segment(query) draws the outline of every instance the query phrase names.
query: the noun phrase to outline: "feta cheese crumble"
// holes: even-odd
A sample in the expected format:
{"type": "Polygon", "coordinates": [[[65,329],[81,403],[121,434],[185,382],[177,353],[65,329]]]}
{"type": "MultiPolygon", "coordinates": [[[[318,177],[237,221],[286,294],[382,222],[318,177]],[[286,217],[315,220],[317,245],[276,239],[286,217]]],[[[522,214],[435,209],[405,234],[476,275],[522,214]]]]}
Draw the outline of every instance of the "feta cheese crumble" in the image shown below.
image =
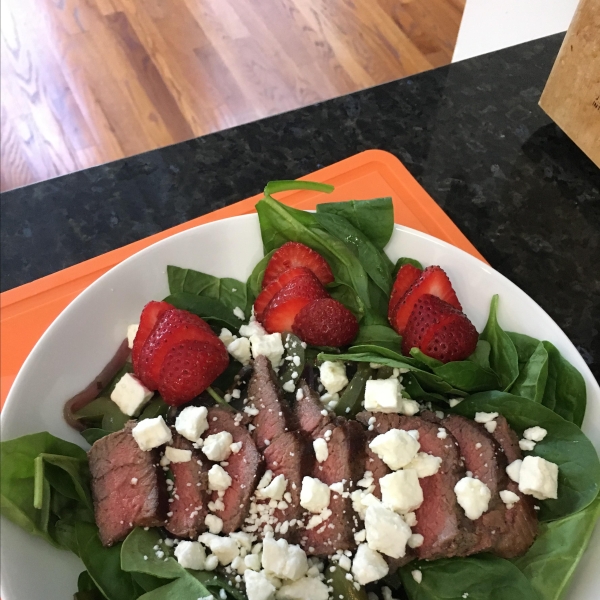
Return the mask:
{"type": "Polygon", "coordinates": [[[205,566],[206,555],[203,547],[199,542],[185,541],[180,541],[176,547],[174,553],[176,559],[182,567],[194,570],[203,570],[205,566]]]}
{"type": "Polygon", "coordinates": [[[514,505],[520,500],[519,496],[513,492],[509,490],[503,490],[499,492],[499,494],[501,499],[506,506],[508,510],[512,509],[514,505]]]}
{"type": "Polygon", "coordinates": [[[484,424],[494,420],[499,416],[499,412],[493,412],[489,413],[483,412],[476,412],[474,420],[479,423],[484,424]]]}
{"type": "Polygon", "coordinates": [[[522,451],[533,451],[536,445],[536,442],[531,440],[526,439],[522,439],[520,440],[519,441],[519,446],[522,451]]]}
{"type": "Polygon", "coordinates": [[[425,453],[420,452],[404,467],[408,469],[414,469],[417,473],[417,477],[422,478],[432,476],[438,472],[441,465],[442,459],[438,457],[425,453]]]}
{"type": "Polygon", "coordinates": [[[554,463],[547,461],[541,457],[529,455],[524,458],[521,467],[519,477],[519,490],[524,494],[533,495],[537,500],[552,499],[557,499],[558,475],[558,466],[554,463]]]}
{"type": "Polygon", "coordinates": [[[339,361],[324,361],[319,368],[321,382],[329,394],[333,394],[339,392],[348,385],[348,380],[346,374],[346,368],[343,362],[339,361]]]}
{"type": "Polygon", "coordinates": [[[370,442],[369,447],[390,469],[397,470],[409,464],[416,457],[421,444],[411,435],[406,431],[398,429],[391,429],[385,433],[378,435],[370,442]]]}
{"type": "Polygon", "coordinates": [[[231,476],[219,465],[214,464],[209,470],[208,475],[209,490],[214,491],[225,491],[231,486],[232,482],[231,476]]]}
{"type": "Polygon", "coordinates": [[[365,388],[365,397],[364,404],[365,410],[372,412],[391,413],[397,413],[401,412],[403,399],[401,395],[401,385],[398,379],[367,380],[365,388]]]}
{"type": "Polygon", "coordinates": [[[387,575],[389,571],[388,565],[383,557],[378,552],[371,549],[368,545],[363,543],[359,545],[352,563],[352,574],[356,582],[363,586],[374,581],[381,579],[387,575]]]}
{"type": "Polygon", "coordinates": [[[233,314],[242,321],[245,320],[245,315],[243,311],[240,307],[236,306],[233,310],[233,314]]]}
{"type": "Polygon", "coordinates": [[[143,385],[139,379],[130,373],[126,373],[117,383],[110,396],[111,400],[118,406],[121,412],[129,416],[137,416],[145,405],[150,399],[154,393],[143,385]]]}
{"type": "Polygon", "coordinates": [[[520,459],[518,459],[509,464],[506,468],[507,474],[512,481],[519,483],[521,466],[523,461],[520,459]]]}
{"type": "Polygon", "coordinates": [[[491,492],[487,485],[478,479],[470,477],[464,477],[458,481],[454,488],[458,504],[462,507],[468,519],[474,520],[478,519],[482,514],[488,510],[489,502],[491,498],[491,492]]]}
{"type": "Polygon", "coordinates": [[[271,583],[263,572],[258,572],[251,570],[246,570],[244,573],[244,579],[248,600],[275,600],[276,587],[271,583]]]}
{"type": "Polygon", "coordinates": [[[415,510],[423,503],[423,493],[418,478],[416,470],[412,469],[404,469],[387,475],[379,480],[380,483],[383,505],[399,513],[407,513],[415,510]]]}
{"type": "Polygon", "coordinates": [[[212,514],[208,514],[205,519],[205,524],[211,534],[218,534],[222,531],[223,525],[223,520],[216,516],[212,514]]]}
{"type": "Polygon", "coordinates": [[[325,439],[321,438],[318,438],[313,441],[313,447],[317,461],[320,463],[326,461],[329,455],[327,443],[325,439]]]}
{"type": "Polygon", "coordinates": [[[282,363],[282,359],[284,351],[281,334],[279,333],[272,333],[274,334],[260,335],[252,335],[249,340],[252,348],[252,356],[255,358],[260,355],[266,356],[270,361],[274,369],[278,368],[282,363]]]}
{"type": "Polygon", "coordinates": [[[380,504],[373,504],[367,508],[365,518],[366,539],[369,548],[391,557],[398,558],[405,556],[406,552],[406,546],[412,534],[410,527],[406,523],[401,516],[380,504]]]}
{"type": "Polygon", "coordinates": [[[249,364],[251,358],[250,341],[248,338],[242,337],[236,339],[229,343],[227,347],[228,352],[237,360],[244,365],[249,364]]]}
{"type": "Polygon", "coordinates": [[[217,462],[225,461],[231,455],[231,445],[233,442],[233,436],[228,432],[223,431],[210,435],[205,438],[202,448],[202,452],[206,455],[208,459],[217,462]]]}
{"type": "Polygon", "coordinates": [[[176,431],[185,438],[193,442],[197,442],[203,433],[208,429],[207,412],[207,407],[202,407],[190,406],[183,409],[176,418],[175,425],[176,431]]]}
{"type": "Polygon", "coordinates": [[[144,451],[148,451],[171,441],[172,437],[171,431],[161,415],[155,418],[145,419],[139,422],[132,430],[132,434],[140,449],[144,451]]]}
{"type": "Polygon", "coordinates": [[[137,332],[139,328],[139,324],[132,324],[128,326],[127,331],[127,335],[128,345],[129,349],[132,349],[137,332]]]}
{"type": "Polygon", "coordinates": [[[287,481],[283,474],[280,474],[267,484],[257,489],[255,494],[257,498],[268,498],[273,500],[282,501],[287,485],[287,481]]]}
{"type": "Polygon", "coordinates": [[[308,562],[306,554],[298,545],[290,544],[283,538],[276,540],[272,537],[268,537],[263,540],[262,563],[263,569],[267,572],[281,579],[286,579],[294,581],[299,579],[305,575],[308,569],[308,562]]]}
{"type": "Polygon", "coordinates": [[[327,485],[318,479],[306,476],[302,480],[302,486],[300,496],[300,505],[311,513],[319,513],[328,507],[330,500],[330,495],[331,491],[327,485]]]}
{"type": "Polygon", "coordinates": [[[276,596],[277,600],[328,600],[329,596],[329,590],[327,585],[315,577],[304,577],[291,583],[286,583],[277,591],[276,596]]]}
{"type": "Polygon", "coordinates": [[[416,583],[420,584],[422,581],[422,572],[419,570],[412,570],[411,573],[411,575],[416,583]]]}
{"type": "Polygon", "coordinates": [[[165,447],[165,456],[168,461],[174,463],[181,463],[190,462],[192,458],[192,454],[191,450],[179,449],[169,446],[165,447]]]}
{"type": "Polygon", "coordinates": [[[547,434],[547,430],[543,428],[538,426],[534,426],[525,430],[523,433],[523,437],[527,440],[530,440],[536,442],[540,442],[545,438],[547,434]]]}

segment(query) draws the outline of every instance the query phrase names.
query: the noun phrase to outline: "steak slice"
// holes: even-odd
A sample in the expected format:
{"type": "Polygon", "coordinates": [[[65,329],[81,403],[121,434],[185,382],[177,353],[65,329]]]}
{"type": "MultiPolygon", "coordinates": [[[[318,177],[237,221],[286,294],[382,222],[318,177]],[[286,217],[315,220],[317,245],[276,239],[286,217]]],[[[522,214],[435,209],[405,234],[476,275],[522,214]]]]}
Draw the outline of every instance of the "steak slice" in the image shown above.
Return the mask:
{"type": "Polygon", "coordinates": [[[332,422],[333,417],[329,414],[323,414],[324,408],[317,393],[309,387],[305,381],[301,381],[300,389],[302,390],[303,394],[302,398],[298,399],[295,406],[295,413],[298,429],[311,437],[315,438],[320,436],[314,434],[332,422]]]}
{"type": "Polygon", "coordinates": [[[366,437],[365,451],[366,455],[365,471],[370,471],[373,476],[375,489],[373,493],[377,498],[381,499],[381,490],[379,482],[380,479],[391,472],[391,471],[384,461],[370,449],[369,444],[378,434],[372,430],[371,432],[367,432],[366,437]]]}
{"type": "Polygon", "coordinates": [[[129,421],[122,430],[108,435],[96,441],[88,453],[95,518],[99,531],[100,540],[104,546],[110,546],[123,539],[136,527],[152,527],[164,525],[167,509],[167,496],[164,474],[158,466],[159,458],[158,450],[144,451],[140,449],[131,432],[137,422],[129,421]]]}
{"type": "Polygon", "coordinates": [[[497,443],[482,425],[460,415],[450,415],[441,421],[441,425],[452,434],[458,443],[460,452],[465,464],[466,470],[472,472],[472,476],[486,484],[491,493],[491,498],[486,512],[478,519],[474,521],[476,538],[474,546],[466,551],[468,555],[489,550],[493,548],[497,540],[506,528],[505,512],[506,508],[499,495],[499,491],[507,489],[509,479],[506,473],[506,458],[497,443]]]}
{"type": "Polygon", "coordinates": [[[417,429],[422,452],[429,453],[442,459],[439,471],[434,475],[420,479],[420,484],[423,491],[424,500],[422,504],[415,512],[418,523],[411,529],[424,537],[423,544],[415,550],[418,558],[429,560],[460,555],[473,546],[475,540],[473,523],[466,518],[457,502],[454,490],[455,485],[465,474],[456,441],[449,433],[445,439],[438,438],[438,424],[415,416],[411,417],[395,414],[361,412],[357,416],[357,420],[367,425],[371,417],[375,417],[374,428],[379,435],[395,428],[408,431],[417,429]]]}
{"type": "MultiPolygon", "coordinates": [[[[507,478],[508,482],[506,488],[519,496],[520,500],[510,509],[505,510],[506,527],[504,533],[499,536],[493,549],[493,553],[504,558],[512,558],[524,554],[534,542],[538,532],[538,521],[532,497],[521,493],[518,488],[518,484],[507,478]]],[[[498,416],[496,420],[496,428],[492,435],[500,446],[506,457],[509,464],[523,457],[518,442],[518,438],[503,416],[498,416]]]]}
{"type": "Polygon", "coordinates": [[[183,450],[188,450],[192,452],[192,458],[190,462],[170,463],[170,470],[173,476],[174,487],[172,496],[169,500],[169,515],[165,528],[176,537],[191,539],[196,539],[200,533],[206,530],[204,523],[208,510],[208,461],[200,451],[195,449],[190,441],[173,431],[172,447],[183,450]]]}
{"type": "MultiPolygon", "coordinates": [[[[226,490],[222,500],[225,509],[213,513],[223,520],[223,534],[227,535],[241,527],[249,509],[250,499],[263,472],[264,466],[263,460],[254,443],[251,435],[243,425],[237,424],[234,419],[235,413],[229,410],[218,407],[210,407],[207,417],[209,425],[204,437],[224,431],[229,432],[233,438],[233,443],[241,442],[242,446],[239,452],[230,455],[224,468],[232,479],[232,485],[226,490]]],[[[211,500],[215,502],[219,499],[218,492],[213,492],[211,500]]]]}
{"type": "Polygon", "coordinates": [[[266,356],[260,355],[254,360],[254,370],[248,386],[249,407],[257,409],[258,413],[252,418],[252,423],[255,428],[253,432],[254,441],[259,451],[263,452],[276,437],[290,430],[292,421],[292,413],[286,401],[284,400],[279,382],[271,366],[270,360],[266,356]]]}
{"type": "MultiPolygon", "coordinates": [[[[314,465],[312,475],[328,485],[344,481],[344,491],[352,492],[355,488],[356,482],[364,475],[365,453],[364,454],[365,442],[364,430],[357,422],[338,417],[331,423],[314,432],[314,437],[328,437],[327,431],[331,431],[331,437],[328,443],[329,456],[325,461],[314,465]]],[[[307,529],[302,532],[300,544],[308,553],[319,556],[330,556],[338,550],[352,550],[356,548],[354,533],[362,528],[358,515],[353,511],[351,498],[346,494],[338,494],[332,492],[329,505],[330,517],[312,529],[307,529]]],[[[306,525],[312,515],[306,513],[304,519],[306,525]]]]}

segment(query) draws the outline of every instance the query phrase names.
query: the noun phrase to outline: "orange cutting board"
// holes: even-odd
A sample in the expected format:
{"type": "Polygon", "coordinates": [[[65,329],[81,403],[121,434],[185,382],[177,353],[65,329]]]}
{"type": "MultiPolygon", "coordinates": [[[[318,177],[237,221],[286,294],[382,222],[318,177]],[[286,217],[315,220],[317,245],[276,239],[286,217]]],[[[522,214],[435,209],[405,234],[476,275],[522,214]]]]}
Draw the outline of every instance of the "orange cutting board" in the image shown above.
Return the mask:
{"type": "MultiPolygon", "coordinates": [[[[110,269],[128,257],[158,241],[195,226],[225,218],[255,212],[254,206],[263,194],[254,196],[144,239],[11,290],[0,294],[0,407],[3,403],[21,366],[37,341],[53,321],[85,288],[110,269]]],[[[302,209],[314,209],[317,203],[389,196],[393,199],[396,223],[422,231],[452,244],[483,260],[481,255],[437,204],[417,182],[399,160],[391,154],[380,150],[369,150],[307,175],[303,179],[335,185],[335,191],[330,195],[309,191],[295,191],[278,194],[277,198],[289,205],[302,209]]]]}

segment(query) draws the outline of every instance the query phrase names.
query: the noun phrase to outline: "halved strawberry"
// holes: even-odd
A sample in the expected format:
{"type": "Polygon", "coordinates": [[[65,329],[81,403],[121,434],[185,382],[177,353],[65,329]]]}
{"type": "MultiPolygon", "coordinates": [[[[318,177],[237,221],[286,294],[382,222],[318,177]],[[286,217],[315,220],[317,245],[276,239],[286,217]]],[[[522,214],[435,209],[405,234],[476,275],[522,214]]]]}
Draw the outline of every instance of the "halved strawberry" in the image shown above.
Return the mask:
{"type": "Polygon", "coordinates": [[[475,328],[466,315],[446,302],[430,294],[424,294],[417,301],[409,318],[405,331],[402,344],[402,352],[407,355],[413,347],[419,348],[422,352],[445,363],[450,361],[463,360],[470,356],[475,349],[478,339],[478,334],[475,328]]]}
{"type": "Polygon", "coordinates": [[[339,347],[350,344],[357,334],[359,327],[356,317],[343,304],[331,298],[321,298],[308,303],[299,311],[294,320],[292,330],[301,340],[312,345],[339,347]]]}
{"type": "Polygon", "coordinates": [[[327,293],[314,274],[310,273],[298,276],[280,290],[273,298],[264,311],[263,316],[263,326],[269,333],[291,331],[294,320],[299,311],[307,304],[315,299],[328,297],[327,293]]]}
{"type": "Polygon", "coordinates": [[[193,340],[187,340],[176,344],[169,351],[165,357],[160,372],[158,390],[165,402],[172,405],[179,405],[189,401],[204,391],[226,368],[229,362],[227,350],[223,344],[219,345],[193,340]]]}
{"type": "Polygon", "coordinates": [[[142,348],[148,337],[151,333],[160,317],[168,310],[174,308],[170,303],[159,301],[150,301],[143,309],[140,318],[138,330],[135,337],[132,349],[132,363],[136,373],[139,366],[139,359],[142,348]]]}
{"type": "Polygon", "coordinates": [[[410,264],[404,264],[399,270],[396,277],[392,290],[388,307],[388,320],[392,318],[393,310],[409,289],[421,275],[422,271],[416,267],[410,264]]]}
{"type": "Polygon", "coordinates": [[[296,267],[287,270],[282,273],[274,280],[265,287],[255,300],[254,307],[255,315],[258,321],[262,322],[263,313],[268,304],[279,291],[298,276],[307,274],[314,275],[312,271],[305,267],[296,267]]]}
{"type": "Polygon", "coordinates": [[[217,346],[224,346],[220,339],[215,335],[206,322],[196,315],[180,309],[172,309],[165,312],[159,320],[143,347],[140,355],[138,369],[134,372],[149,389],[156,390],[158,386],[160,371],[165,357],[174,346],[184,341],[191,340],[200,341],[217,346]]]}
{"type": "Polygon", "coordinates": [[[402,336],[409,318],[416,303],[423,294],[431,294],[447,302],[456,308],[462,310],[461,304],[458,299],[449,279],[444,271],[438,266],[430,266],[424,270],[420,277],[410,288],[392,311],[390,322],[393,328],[402,336]]]}
{"type": "Polygon", "coordinates": [[[295,267],[304,267],[310,269],[317,277],[322,284],[325,285],[334,281],[334,277],[330,267],[324,258],[318,253],[302,243],[294,242],[287,242],[280,247],[273,255],[268,264],[263,277],[262,288],[264,289],[282,273],[295,267]]]}

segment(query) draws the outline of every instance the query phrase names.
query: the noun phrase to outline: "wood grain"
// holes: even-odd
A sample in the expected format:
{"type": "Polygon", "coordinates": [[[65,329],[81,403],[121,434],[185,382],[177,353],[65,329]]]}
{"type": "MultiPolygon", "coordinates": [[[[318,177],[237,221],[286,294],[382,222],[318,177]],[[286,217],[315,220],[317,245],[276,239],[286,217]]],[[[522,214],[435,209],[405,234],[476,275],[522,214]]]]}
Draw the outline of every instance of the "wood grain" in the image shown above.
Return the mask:
{"type": "Polygon", "coordinates": [[[345,94],[450,63],[465,0],[1,0],[1,142],[0,187],[3,191],[188,139],[345,94]]]}

